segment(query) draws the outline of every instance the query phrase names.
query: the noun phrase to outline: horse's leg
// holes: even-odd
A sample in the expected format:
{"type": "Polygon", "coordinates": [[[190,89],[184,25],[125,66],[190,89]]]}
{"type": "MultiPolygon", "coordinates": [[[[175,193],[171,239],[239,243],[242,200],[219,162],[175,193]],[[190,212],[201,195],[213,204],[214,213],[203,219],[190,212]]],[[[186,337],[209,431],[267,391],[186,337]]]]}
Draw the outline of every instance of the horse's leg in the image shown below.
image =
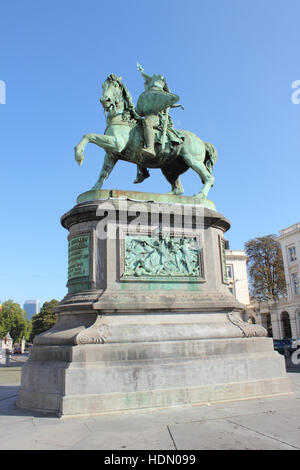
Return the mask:
{"type": "Polygon", "coordinates": [[[137,165],[137,170],[136,179],[132,182],[135,184],[143,182],[144,180],[150,176],[148,169],[139,165],[137,165]]]}
{"type": "Polygon", "coordinates": [[[166,194],[170,194],[179,195],[183,194],[184,190],[179,177],[178,171],[175,171],[169,168],[162,168],[161,170],[163,174],[172,187],[171,191],[166,194]]]}
{"type": "Polygon", "coordinates": [[[79,165],[81,165],[83,161],[84,157],[84,149],[88,143],[93,143],[99,146],[107,151],[119,151],[118,146],[117,139],[113,136],[105,135],[101,135],[90,133],[85,135],[81,140],[75,147],[75,158],[79,165]]]}
{"type": "Polygon", "coordinates": [[[96,183],[91,189],[94,190],[99,190],[101,189],[103,184],[108,177],[115,165],[117,161],[117,158],[116,158],[112,155],[108,153],[105,156],[103,166],[100,173],[99,177],[96,183]]]}
{"type": "Polygon", "coordinates": [[[200,177],[203,183],[204,183],[202,188],[200,192],[194,195],[196,197],[203,198],[207,198],[208,193],[214,182],[214,178],[211,174],[206,168],[205,164],[201,161],[197,161],[197,159],[191,159],[190,166],[200,177]]]}
{"type": "Polygon", "coordinates": [[[214,182],[214,178],[212,174],[208,171],[204,163],[205,155],[206,151],[204,143],[202,142],[195,142],[194,145],[189,145],[188,142],[186,147],[181,154],[184,160],[190,168],[191,168],[200,176],[203,186],[200,192],[195,195],[195,197],[202,198],[207,198],[208,193],[210,189],[214,182]]]}
{"type": "Polygon", "coordinates": [[[168,194],[181,195],[184,193],[184,189],[181,183],[179,175],[177,178],[172,181],[170,181],[171,187],[172,185],[172,190],[167,193],[168,194]]]}
{"type": "Polygon", "coordinates": [[[208,193],[214,182],[214,178],[211,174],[206,168],[205,164],[203,162],[199,161],[195,161],[195,159],[193,159],[193,160],[190,164],[190,166],[193,170],[197,172],[201,179],[204,184],[200,192],[194,195],[196,197],[203,198],[207,198],[208,193]]]}

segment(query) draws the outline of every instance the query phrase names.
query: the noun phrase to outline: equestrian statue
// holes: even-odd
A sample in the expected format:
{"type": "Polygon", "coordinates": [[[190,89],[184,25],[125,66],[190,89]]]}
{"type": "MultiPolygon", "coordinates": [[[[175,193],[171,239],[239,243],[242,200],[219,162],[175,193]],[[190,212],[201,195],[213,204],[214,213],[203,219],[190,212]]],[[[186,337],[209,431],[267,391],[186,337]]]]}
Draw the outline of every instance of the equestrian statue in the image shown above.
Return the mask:
{"type": "Polygon", "coordinates": [[[191,168],[198,174],[203,184],[201,191],[195,195],[195,199],[206,199],[209,191],[214,182],[212,170],[217,158],[217,152],[212,144],[202,141],[197,135],[185,130],[176,130],[169,114],[171,108],[179,107],[183,108],[178,102],[180,98],[178,95],[171,93],[164,76],[155,74],[151,76],[145,73],[143,68],[137,63],[138,70],[142,73],[145,89],[138,99],[136,108],[134,105],[131,94],[122,82],[122,77],[111,74],[102,85],[103,93],[100,101],[104,109],[107,124],[104,135],[90,133],[85,135],[75,148],[75,158],[79,165],[83,163],[85,146],[89,143],[93,143],[103,148],[106,152],[103,165],[98,180],[91,190],[100,190],[114,167],[118,160],[130,162],[137,165],[137,175],[134,183],[140,183],[150,176],[148,169],[153,168],[160,168],[164,176],[171,185],[171,191],[167,194],[182,195],[184,191],[179,176],[191,168]]]}

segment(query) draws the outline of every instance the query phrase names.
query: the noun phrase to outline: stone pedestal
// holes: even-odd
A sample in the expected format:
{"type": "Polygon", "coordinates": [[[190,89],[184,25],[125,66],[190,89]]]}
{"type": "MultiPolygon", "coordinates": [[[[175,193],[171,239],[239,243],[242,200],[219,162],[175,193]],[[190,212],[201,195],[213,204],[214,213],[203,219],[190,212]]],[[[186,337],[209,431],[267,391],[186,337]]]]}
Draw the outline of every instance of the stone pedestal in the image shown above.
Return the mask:
{"type": "Polygon", "coordinates": [[[88,193],[79,196],[79,203],[62,218],[62,224],[69,232],[69,266],[68,293],[57,308],[57,322],[52,329],[36,337],[27,362],[22,369],[22,382],[17,404],[23,408],[51,412],[61,415],[96,414],[204,403],[290,393],[290,387],[285,373],[284,358],[273,350],[273,344],[263,327],[244,323],[239,315],[243,308],[229,292],[226,279],[224,234],[230,227],[230,222],[215,210],[209,201],[204,204],[189,197],[169,196],[168,203],[163,195],[115,191],[97,191],[97,195],[88,193]]]}

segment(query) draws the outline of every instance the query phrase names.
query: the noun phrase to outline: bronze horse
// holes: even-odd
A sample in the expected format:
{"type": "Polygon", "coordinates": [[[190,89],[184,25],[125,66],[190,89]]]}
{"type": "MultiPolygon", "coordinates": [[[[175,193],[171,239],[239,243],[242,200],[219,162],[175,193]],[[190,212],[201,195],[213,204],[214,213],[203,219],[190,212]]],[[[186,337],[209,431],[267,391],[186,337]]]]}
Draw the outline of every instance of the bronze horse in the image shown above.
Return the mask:
{"type": "Polygon", "coordinates": [[[160,168],[172,188],[169,194],[181,195],[184,191],[179,176],[191,168],[200,176],[203,186],[200,192],[194,196],[198,199],[205,199],[214,181],[212,169],[217,157],[217,153],[213,145],[202,141],[197,135],[185,130],[176,131],[182,138],[182,143],[173,144],[171,139],[167,140],[163,150],[159,143],[155,144],[156,158],[150,158],[140,155],[144,145],[142,127],[140,122],[141,118],[135,110],[130,93],[118,77],[111,74],[103,84],[103,94],[100,100],[106,114],[107,125],[104,135],[89,133],[84,136],[75,148],[75,158],[80,166],[84,158],[84,150],[87,143],[93,143],[103,148],[106,152],[103,165],[98,180],[92,189],[100,190],[104,182],[108,177],[118,160],[122,160],[137,164],[137,178],[134,183],[140,183],[149,176],[148,168],[160,168]]]}

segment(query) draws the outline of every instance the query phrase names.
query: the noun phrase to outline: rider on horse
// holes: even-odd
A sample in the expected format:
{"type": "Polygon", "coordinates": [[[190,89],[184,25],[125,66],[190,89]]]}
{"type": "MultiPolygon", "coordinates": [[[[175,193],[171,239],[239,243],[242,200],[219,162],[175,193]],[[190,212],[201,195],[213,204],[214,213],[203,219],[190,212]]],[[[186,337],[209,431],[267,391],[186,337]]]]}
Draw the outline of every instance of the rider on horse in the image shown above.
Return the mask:
{"type": "MultiPolygon", "coordinates": [[[[161,75],[147,75],[139,64],[137,64],[138,69],[141,73],[144,79],[145,90],[140,96],[138,100],[136,110],[139,115],[145,117],[142,121],[143,125],[144,136],[146,147],[142,151],[143,156],[155,158],[156,156],[154,145],[155,141],[155,134],[154,129],[165,127],[165,135],[167,130],[169,138],[174,142],[179,143],[183,141],[182,137],[174,130],[172,121],[168,114],[168,108],[181,107],[183,106],[174,104],[181,98],[179,96],[172,93],[170,91],[165,78],[161,75]]],[[[163,135],[164,133],[164,129],[162,129],[163,135]]],[[[166,135],[162,137],[165,139],[166,135]]]]}

